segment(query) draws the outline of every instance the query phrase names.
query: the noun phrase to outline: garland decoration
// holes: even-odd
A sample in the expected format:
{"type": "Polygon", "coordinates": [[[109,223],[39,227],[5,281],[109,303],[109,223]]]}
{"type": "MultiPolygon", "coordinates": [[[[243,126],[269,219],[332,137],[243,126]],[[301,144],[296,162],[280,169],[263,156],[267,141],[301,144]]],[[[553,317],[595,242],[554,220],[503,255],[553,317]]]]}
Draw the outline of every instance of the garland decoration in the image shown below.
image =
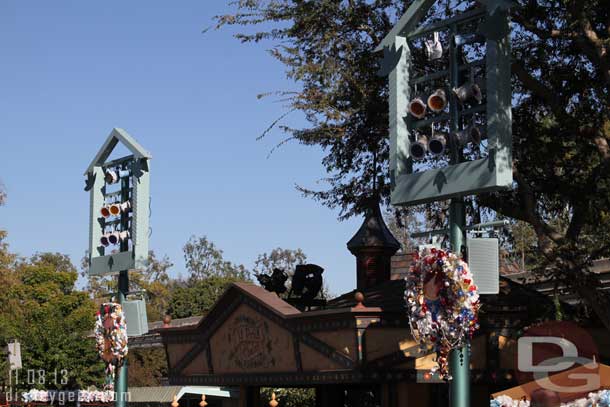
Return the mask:
{"type": "Polygon", "coordinates": [[[433,248],[415,254],[406,283],[405,295],[409,314],[409,321],[412,335],[424,351],[433,351],[437,353],[438,367],[432,368],[432,373],[437,372],[443,380],[451,380],[448,363],[448,356],[451,350],[460,348],[465,345],[469,346],[474,333],[478,328],[479,293],[467,264],[454,254],[433,248]]]}
{"type": "Polygon", "coordinates": [[[126,325],[124,314],[121,305],[117,303],[103,303],[96,315],[95,334],[96,346],[98,353],[106,365],[106,371],[108,380],[107,384],[110,388],[113,381],[116,367],[121,366],[128,352],[128,341],[126,325]]]}
{"type": "MultiPolygon", "coordinates": [[[[600,390],[596,392],[589,393],[586,398],[577,399],[566,403],[562,403],[560,407],[610,407],[610,390],[600,390]]],[[[490,401],[490,407],[529,407],[531,403],[529,400],[515,400],[510,397],[505,395],[502,395],[495,398],[490,401]]]]}

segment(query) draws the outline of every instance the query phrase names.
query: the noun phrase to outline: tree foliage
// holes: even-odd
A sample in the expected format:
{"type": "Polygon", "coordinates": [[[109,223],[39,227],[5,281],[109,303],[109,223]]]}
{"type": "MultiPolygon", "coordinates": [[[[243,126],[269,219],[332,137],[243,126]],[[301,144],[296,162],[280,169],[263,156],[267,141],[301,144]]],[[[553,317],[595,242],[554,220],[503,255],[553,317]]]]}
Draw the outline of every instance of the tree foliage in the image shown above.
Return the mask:
{"type": "Polygon", "coordinates": [[[535,232],[531,225],[522,221],[515,221],[510,228],[510,233],[505,246],[512,260],[518,262],[520,270],[525,271],[535,269],[540,264],[539,257],[537,254],[537,241],[535,232]]]}
{"type": "Polygon", "coordinates": [[[610,328],[610,303],[607,296],[595,290],[596,280],[585,270],[593,259],[610,256],[610,150],[608,146],[610,134],[610,3],[606,0],[578,1],[579,0],[521,1],[513,13],[513,83],[514,101],[513,110],[514,174],[516,185],[514,191],[482,196],[479,204],[531,225],[537,240],[539,263],[538,272],[555,278],[572,287],[597,314],[606,326],[610,328]]]}
{"type": "Polygon", "coordinates": [[[275,268],[281,269],[290,274],[294,271],[296,265],[305,263],[307,259],[306,255],[300,248],[294,249],[285,249],[279,247],[272,250],[268,253],[259,254],[255,261],[253,270],[255,274],[271,274],[275,268]]]}
{"type": "Polygon", "coordinates": [[[128,356],[129,369],[128,370],[128,381],[130,386],[140,387],[159,386],[163,385],[162,378],[167,377],[167,357],[163,348],[154,347],[152,348],[130,348],[128,356]]]}
{"type": "Polygon", "coordinates": [[[57,388],[73,388],[77,386],[87,386],[93,383],[101,384],[103,376],[103,365],[98,358],[93,341],[86,337],[94,325],[95,306],[88,296],[86,292],[76,290],[75,285],[78,275],[77,271],[67,256],[56,253],[39,253],[28,259],[18,260],[1,272],[8,270],[12,274],[0,296],[0,342],[5,343],[9,339],[15,338],[20,341],[24,371],[31,369],[45,372],[45,379],[37,378],[36,387],[57,388]]]}
{"type": "MultiPolygon", "coordinates": [[[[610,2],[606,0],[518,0],[512,12],[513,61],[512,68],[513,96],[514,190],[477,196],[473,205],[491,214],[497,213],[529,224],[535,232],[539,254],[538,272],[559,278],[579,293],[586,304],[610,327],[610,302],[607,296],[595,290],[596,281],[587,271],[591,260],[610,255],[610,51],[610,2]]],[[[300,187],[303,192],[330,207],[340,207],[342,219],[363,212],[363,201],[373,188],[379,190],[387,203],[389,187],[386,179],[388,158],[388,92],[386,79],[376,77],[379,56],[372,52],[411,2],[392,0],[299,1],[289,0],[239,0],[233,13],[217,17],[218,26],[235,25],[246,27],[236,38],[244,42],[270,41],[271,55],[285,65],[287,75],[297,86],[296,91],[280,93],[287,99],[288,111],[301,111],[309,122],[306,128],[282,127],[288,139],[322,148],[327,153],[321,162],[328,173],[328,189],[316,191],[300,187]]],[[[476,2],[452,0],[437,3],[423,20],[450,15],[458,9],[473,7],[476,2]]],[[[443,205],[438,205],[432,214],[443,213],[443,205]]]]}
{"type": "Polygon", "coordinates": [[[0,181],[0,206],[1,206],[5,203],[6,199],[6,192],[3,184],[0,181]]]}
{"type": "Polygon", "coordinates": [[[222,250],[216,247],[216,245],[205,236],[197,237],[192,235],[183,248],[186,265],[189,275],[189,280],[198,280],[214,276],[238,279],[249,279],[249,273],[243,265],[237,265],[224,259],[222,250]]]}
{"type": "Polygon", "coordinates": [[[130,278],[131,290],[142,290],[146,291],[146,298],[147,316],[149,321],[157,321],[162,319],[166,314],[168,309],[171,296],[171,282],[168,271],[173,265],[167,255],[160,259],[156,257],[155,251],[149,250],[148,263],[146,270],[139,272],[131,273],[130,278]]]}
{"type": "MultiPolygon", "coordinates": [[[[289,279],[285,282],[286,292],[279,294],[281,298],[288,298],[291,288],[293,276],[297,265],[306,263],[307,259],[307,255],[300,248],[294,249],[286,249],[279,247],[272,250],[268,253],[259,254],[255,262],[253,271],[255,275],[263,274],[271,276],[274,269],[282,269],[287,275],[289,279]]],[[[328,298],[329,290],[325,283],[319,295],[322,298],[328,298]]]]}
{"type": "Polygon", "coordinates": [[[279,406],[286,407],[313,407],[316,405],[315,400],[315,389],[311,388],[261,388],[261,396],[262,404],[265,405],[272,399],[272,394],[274,393],[279,404],[279,406]]]}
{"type": "MultiPolygon", "coordinates": [[[[133,270],[129,272],[130,284],[130,291],[146,291],[146,299],[147,317],[149,321],[156,321],[161,320],[167,311],[169,304],[171,285],[169,274],[169,269],[174,266],[167,256],[159,259],[153,250],[149,250],[147,268],[144,270],[133,270]]],[[[88,256],[86,253],[81,262],[81,275],[87,278],[88,284],[87,290],[94,298],[107,300],[117,292],[117,276],[90,276],[88,273],[88,256]]]]}
{"type": "Polygon", "coordinates": [[[417,239],[413,239],[410,235],[412,232],[424,229],[426,224],[424,216],[413,211],[405,210],[397,210],[393,211],[387,211],[383,216],[390,231],[399,242],[403,253],[411,253],[415,251],[420,243],[417,239]]]}
{"type": "Polygon", "coordinates": [[[243,281],[243,279],[234,277],[212,276],[203,279],[187,281],[175,282],[172,291],[171,298],[169,304],[169,314],[174,318],[182,318],[205,315],[209,311],[231,283],[243,281]]]}
{"type": "Polygon", "coordinates": [[[341,209],[341,219],[364,212],[367,198],[373,189],[379,188],[387,199],[390,186],[379,175],[387,171],[389,152],[387,140],[387,126],[388,108],[386,79],[376,76],[378,56],[371,51],[391,27],[392,23],[406,9],[403,1],[367,1],[361,0],[345,1],[239,0],[236,13],[217,17],[218,25],[263,26],[262,31],[237,34],[237,38],[244,42],[272,41],[271,55],[285,65],[287,76],[298,84],[299,90],[292,92],[281,92],[288,102],[288,111],[301,111],[310,124],[305,128],[280,127],[287,133],[287,140],[295,140],[303,144],[320,146],[326,153],[321,163],[329,175],[325,180],[329,189],[315,190],[300,186],[302,192],[330,207],[341,209]]]}
{"type": "MultiPolygon", "coordinates": [[[[15,288],[19,284],[19,280],[14,272],[14,267],[16,255],[9,251],[9,247],[5,240],[7,235],[6,231],[0,230],[0,285],[4,288],[0,295],[0,346],[5,346],[9,341],[17,336],[17,330],[14,325],[14,318],[9,317],[10,315],[21,314],[19,299],[16,295],[15,288]]],[[[0,385],[4,385],[7,377],[8,379],[8,363],[7,358],[2,356],[4,352],[0,352],[0,385]]]]}

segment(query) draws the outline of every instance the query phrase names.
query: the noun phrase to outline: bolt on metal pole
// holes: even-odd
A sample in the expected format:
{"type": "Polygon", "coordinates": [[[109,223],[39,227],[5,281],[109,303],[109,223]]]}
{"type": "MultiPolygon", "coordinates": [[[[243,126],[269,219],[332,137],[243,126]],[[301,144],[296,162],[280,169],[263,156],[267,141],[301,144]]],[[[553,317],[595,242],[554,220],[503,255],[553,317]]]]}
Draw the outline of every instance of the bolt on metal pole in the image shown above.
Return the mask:
{"type": "MultiPolygon", "coordinates": [[[[452,407],[470,407],[470,357],[468,347],[464,346],[460,349],[453,350],[450,355],[450,372],[452,379],[450,386],[450,403],[452,407]]],[[[456,255],[460,256],[465,234],[465,212],[464,201],[462,197],[452,198],[450,205],[449,222],[451,249],[456,255]]],[[[450,81],[452,90],[461,86],[459,75],[460,49],[456,46],[455,41],[451,37],[450,48],[450,81]]],[[[455,94],[451,91],[450,114],[451,118],[450,125],[453,134],[462,129],[458,108],[459,103],[455,94]]],[[[455,137],[451,137],[451,159],[450,164],[458,164],[463,160],[461,148],[455,137]]],[[[452,24],[451,29],[452,37],[457,34],[457,24],[452,24]]]]}
{"type": "MultiPolygon", "coordinates": [[[[128,391],[128,365],[126,357],[115,373],[115,407],[126,407],[128,391]]],[[[128,270],[121,270],[118,277],[118,299],[122,308],[128,294],[129,290],[129,281],[128,270]]],[[[128,201],[130,192],[129,177],[126,177],[121,180],[121,202],[128,201]]],[[[129,224],[129,218],[126,211],[121,214],[121,230],[128,230],[129,224]]],[[[127,239],[120,242],[120,252],[129,251],[129,244],[127,239]]]]}

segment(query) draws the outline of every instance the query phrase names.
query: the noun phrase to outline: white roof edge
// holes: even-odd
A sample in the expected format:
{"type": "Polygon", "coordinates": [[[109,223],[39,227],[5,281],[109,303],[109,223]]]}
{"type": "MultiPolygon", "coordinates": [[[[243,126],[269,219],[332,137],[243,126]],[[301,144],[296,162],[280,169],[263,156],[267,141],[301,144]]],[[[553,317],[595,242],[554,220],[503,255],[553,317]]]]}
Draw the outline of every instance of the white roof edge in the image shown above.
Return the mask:
{"type": "Polygon", "coordinates": [[[106,139],[87,168],[84,175],[92,171],[93,168],[98,165],[108,157],[114,148],[114,146],[109,149],[110,145],[119,141],[127,147],[133,154],[137,158],[145,158],[149,159],[153,156],[146,150],[130,135],[123,129],[114,127],[110,134],[106,139]]]}
{"type": "Polygon", "coordinates": [[[183,386],[180,390],[176,396],[178,400],[185,394],[204,394],[207,396],[221,397],[224,398],[238,397],[239,393],[239,390],[235,388],[230,388],[214,386],[183,386]]]}
{"type": "Polygon", "coordinates": [[[408,25],[417,23],[429,9],[436,0],[415,0],[390,31],[377,46],[374,50],[374,52],[378,52],[382,51],[384,47],[392,45],[395,37],[399,35],[408,25]]]}
{"type": "Polygon", "coordinates": [[[138,158],[152,158],[152,154],[145,149],[130,135],[123,129],[119,128],[114,128],[111,135],[113,135],[125,144],[126,147],[138,158]]]}

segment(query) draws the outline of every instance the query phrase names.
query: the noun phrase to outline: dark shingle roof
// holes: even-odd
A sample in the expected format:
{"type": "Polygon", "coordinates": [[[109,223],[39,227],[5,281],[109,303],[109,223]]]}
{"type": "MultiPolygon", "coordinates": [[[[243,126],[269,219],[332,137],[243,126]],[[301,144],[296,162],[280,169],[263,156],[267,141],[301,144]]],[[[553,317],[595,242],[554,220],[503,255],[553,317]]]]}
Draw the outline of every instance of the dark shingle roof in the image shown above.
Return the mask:
{"type": "Polygon", "coordinates": [[[400,244],[392,234],[385,223],[377,200],[371,200],[364,222],[356,233],[347,244],[347,248],[353,253],[359,249],[375,247],[378,248],[386,248],[395,252],[400,248],[400,244]]]}

